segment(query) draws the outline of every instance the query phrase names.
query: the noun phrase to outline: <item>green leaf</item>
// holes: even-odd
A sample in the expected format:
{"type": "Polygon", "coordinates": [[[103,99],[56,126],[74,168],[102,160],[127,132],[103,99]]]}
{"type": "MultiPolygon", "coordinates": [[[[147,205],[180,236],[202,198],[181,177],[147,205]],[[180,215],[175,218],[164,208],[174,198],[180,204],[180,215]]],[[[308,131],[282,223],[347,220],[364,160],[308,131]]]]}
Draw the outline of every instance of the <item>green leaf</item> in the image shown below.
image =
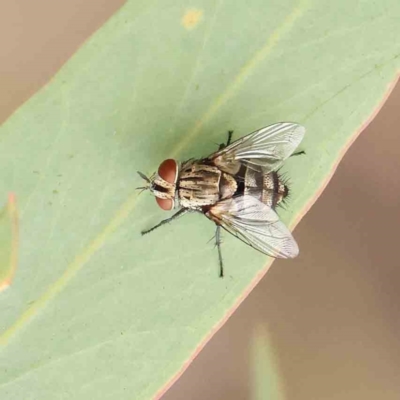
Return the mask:
{"type": "Polygon", "coordinates": [[[18,199],[20,220],[19,263],[12,287],[0,293],[1,311],[0,399],[147,399],[158,393],[176,376],[264,273],[271,260],[225,234],[224,239],[225,279],[218,279],[217,253],[209,241],[214,233],[213,224],[200,215],[192,215],[142,238],[139,232],[169,215],[156,207],[155,200],[134,190],[142,183],[135,170],[152,173],[163,159],[199,157],[214,151],[217,144],[225,140],[227,129],[235,130],[235,138],[277,121],[296,121],[306,126],[307,134],[302,146],[308,155],[290,159],[284,169],[292,181],[290,206],[281,212],[282,220],[292,225],[316,197],[350,142],[385,96],[400,66],[400,4],[398,0],[331,1],[251,0],[247,2],[198,1],[194,3],[137,0],[129,2],[82,47],[49,84],[24,105],[0,129],[0,199],[13,191],[18,199]]]}
{"type": "Polygon", "coordinates": [[[11,192],[8,197],[8,202],[0,212],[0,291],[6,289],[11,285],[15,272],[17,264],[18,240],[18,216],[15,195],[11,192]]]}

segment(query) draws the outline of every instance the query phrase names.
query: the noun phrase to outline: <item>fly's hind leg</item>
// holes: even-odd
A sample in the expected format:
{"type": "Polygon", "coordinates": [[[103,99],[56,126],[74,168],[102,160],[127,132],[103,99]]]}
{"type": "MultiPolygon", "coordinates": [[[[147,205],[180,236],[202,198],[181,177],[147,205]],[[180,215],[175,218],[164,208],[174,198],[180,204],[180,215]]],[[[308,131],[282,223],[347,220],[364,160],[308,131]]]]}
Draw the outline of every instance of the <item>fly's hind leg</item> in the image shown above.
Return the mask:
{"type": "Polygon", "coordinates": [[[180,210],[171,217],[167,219],[163,220],[159,223],[151,228],[147,230],[142,231],[141,234],[144,235],[149,233],[153,231],[163,225],[169,223],[178,218],[184,215],[189,212],[189,209],[185,208],[183,208],[180,210]]]}
{"type": "Polygon", "coordinates": [[[218,252],[219,261],[220,271],[220,275],[218,275],[222,278],[224,276],[223,265],[222,255],[221,248],[221,228],[218,224],[216,227],[215,240],[215,244],[217,248],[218,252]]]}
{"type": "Polygon", "coordinates": [[[228,133],[228,139],[226,144],[223,143],[219,145],[219,151],[226,147],[230,145],[233,133],[233,130],[229,130],[228,133]]]}

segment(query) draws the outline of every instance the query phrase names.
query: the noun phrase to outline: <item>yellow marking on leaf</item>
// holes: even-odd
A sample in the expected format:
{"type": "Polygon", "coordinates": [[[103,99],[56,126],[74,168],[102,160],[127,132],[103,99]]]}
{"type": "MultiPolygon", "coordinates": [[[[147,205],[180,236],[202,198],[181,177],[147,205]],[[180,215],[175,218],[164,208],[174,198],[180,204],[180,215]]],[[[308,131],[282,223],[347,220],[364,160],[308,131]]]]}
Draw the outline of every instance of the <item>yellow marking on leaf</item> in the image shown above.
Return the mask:
{"type": "Polygon", "coordinates": [[[191,30],[195,28],[198,24],[202,18],[203,14],[203,10],[194,9],[190,9],[185,13],[181,20],[182,24],[186,29],[191,30]]]}
{"type": "Polygon", "coordinates": [[[210,106],[201,119],[196,123],[192,129],[180,143],[173,155],[174,156],[182,150],[200,131],[205,124],[214,117],[221,107],[225,105],[234,95],[261,62],[265,60],[286,33],[288,33],[298,19],[304,14],[308,0],[300,0],[299,4],[293,10],[286,18],[283,22],[268,38],[264,46],[259,49],[244,65],[231,83],[226,89],[210,106]]]}

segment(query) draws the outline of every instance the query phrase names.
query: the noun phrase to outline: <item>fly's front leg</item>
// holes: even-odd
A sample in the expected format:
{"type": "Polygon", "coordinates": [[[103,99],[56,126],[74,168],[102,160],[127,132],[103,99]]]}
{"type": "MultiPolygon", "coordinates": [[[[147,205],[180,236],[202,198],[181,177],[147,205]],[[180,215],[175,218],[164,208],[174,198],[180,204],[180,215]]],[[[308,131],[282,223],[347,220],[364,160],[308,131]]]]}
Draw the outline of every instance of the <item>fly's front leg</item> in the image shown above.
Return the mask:
{"type": "Polygon", "coordinates": [[[223,143],[219,145],[219,151],[226,147],[230,145],[233,133],[233,131],[231,130],[229,131],[228,132],[228,139],[226,144],[223,143]]]}
{"type": "Polygon", "coordinates": [[[161,222],[149,229],[141,232],[143,236],[144,235],[147,234],[153,231],[163,225],[169,223],[178,218],[184,215],[189,212],[189,209],[185,208],[183,208],[180,210],[171,217],[161,221],[161,222]]]}
{"type": "Polygon", "coordinates": [[[220,271],[220,275],[218,276],[223,277],[224,275],[223,268],[223,264],[221,248],[221,228],[218,224],[216,227],[215,240],[215,244],[218,250],[219,261],[220,271]]]}

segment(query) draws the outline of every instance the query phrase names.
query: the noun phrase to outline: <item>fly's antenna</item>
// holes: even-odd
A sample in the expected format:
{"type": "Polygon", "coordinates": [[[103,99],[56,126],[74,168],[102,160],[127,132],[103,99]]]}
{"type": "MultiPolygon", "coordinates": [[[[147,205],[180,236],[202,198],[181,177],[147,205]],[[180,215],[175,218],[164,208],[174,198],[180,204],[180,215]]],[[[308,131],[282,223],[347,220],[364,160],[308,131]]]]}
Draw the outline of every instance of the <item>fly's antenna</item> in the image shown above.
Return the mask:
{"type": "Polygon", "coordinates": [[[136,190],[140,190],[139,194],[141,194],[143,191],[148,190],[150,189],[151,181],[148,177],[141,172],[139,171],[137,171],[138,175],[143,179],[150,185],[147,186],[137,187],[136,190]]]}
{"type": "Polygon", "coordinates": [[[144,174],[142,172],[138,171],[137,170],[138,175],[147,182],[150,183],[151,183],[150,179],[144,174]]]}
{"type": "Polygon", "coordinates": [[[134,190],[140,190],[139,194],[141,194],[143,191],[148,190],[149,190],[149,187],[138,187],[134,190]]]}

